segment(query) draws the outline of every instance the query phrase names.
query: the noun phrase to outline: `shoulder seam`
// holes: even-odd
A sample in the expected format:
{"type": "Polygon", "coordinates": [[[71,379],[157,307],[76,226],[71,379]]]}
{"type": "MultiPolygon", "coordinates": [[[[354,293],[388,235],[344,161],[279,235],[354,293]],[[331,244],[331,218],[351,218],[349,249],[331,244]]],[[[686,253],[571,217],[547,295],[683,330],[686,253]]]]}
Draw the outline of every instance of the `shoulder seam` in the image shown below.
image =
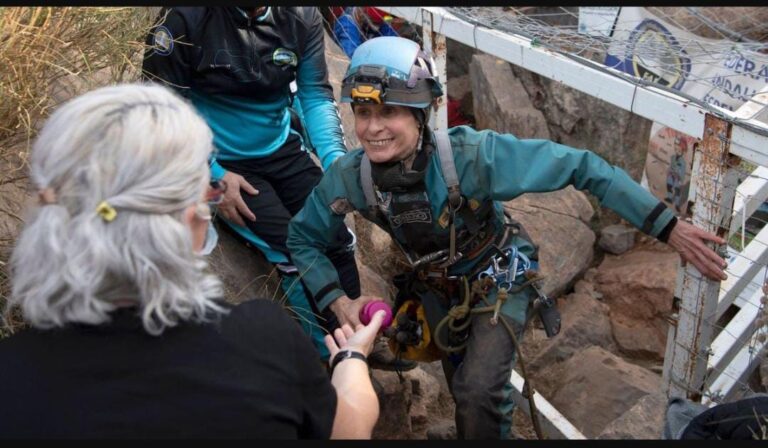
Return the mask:
{"type": "Polygon", "coordinates": [[[311,24],[311,11],[309,7],[286,7],[282,8],[287,12],[286,13],[291,15],[300,21],[307,27],[311,24]]]}

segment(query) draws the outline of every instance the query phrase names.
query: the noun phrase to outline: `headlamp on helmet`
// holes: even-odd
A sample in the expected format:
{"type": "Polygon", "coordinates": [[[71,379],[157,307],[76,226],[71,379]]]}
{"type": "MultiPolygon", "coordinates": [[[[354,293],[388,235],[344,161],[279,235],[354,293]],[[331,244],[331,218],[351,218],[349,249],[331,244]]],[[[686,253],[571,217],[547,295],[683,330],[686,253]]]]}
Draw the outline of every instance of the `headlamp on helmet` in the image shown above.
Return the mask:
{"type": "Polygon", "coordinates": [[[378,66],[366,65],[360,67],[351,83],[350,94],[353,103],[371,103],[382,104],[386,92],[387,74],[385,66],[378,66]]]}

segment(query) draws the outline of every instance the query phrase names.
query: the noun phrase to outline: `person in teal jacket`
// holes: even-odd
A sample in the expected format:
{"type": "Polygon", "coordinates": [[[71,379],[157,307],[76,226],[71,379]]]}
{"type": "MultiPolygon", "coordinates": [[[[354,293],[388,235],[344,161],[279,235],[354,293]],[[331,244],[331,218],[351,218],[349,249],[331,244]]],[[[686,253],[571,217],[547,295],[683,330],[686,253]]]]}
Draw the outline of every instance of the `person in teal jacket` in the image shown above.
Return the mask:
{"type": "MultiPolygon", "coordinates": [[[[158,23],[148,32],[142,69],[145,79],[171,87],[191,102],[212,130],[216,152],[210,162],[211,178],[225,188],[223,199],[216,209],[218,216],[238,238],[264,255],[276,268],[288,307],[313,340],[323,359],[329,355],[323,336],[337,327],[336,323],[312,309],[285,246],[288,222],[327,168],[346,150],[337,109],[328,79],[321,14],[315,7],[267,7],[214,6],[209,7],[168,7],[160,10],[158,23]],[[309,150],[314,149],[321,166],[317,166],[310,156],[309,150]]],[[[343,227],[328,252],[339,272],[345,290],[352,297],[359,295],[360,283],[354,259],[354,236],[343,227]]]]}
{"type": "Polygon", "coordinates": [[[477,131],[463,125],[449,129],[447,134],[433,133],[427,124],[432,103],[443,94],[430,58],[415,42],[397,37],[382,37],[369,40],[355,50],[342,86],[342,102],[351,102],[355,118],[355,132],[363,147],[345,154],[331,166],[289,225],[288,247],[319,310],[331,309],[342,323],[358,324],[358,312],[372,297],[350,300],[339,285],[333,266],[324,253],[348,212],[357,211],[389,233],[411,262],[412,269],[395,280],[399,290],[394,306],[400,309],[391,333],[401,348],[417,344],[404,329],[414,323],[402,308],[407,298],[418,298],[426,318],[427,329],[441,352],[444,371],[456,403],[456,421],[458,438],[509,438],[513,405],[509,378],[516,359],[514,337],[521,339],[526,320],[537,311],[551,334],[558,332],[559,318],[551,302],[537,287],[537,249],[523,228],[504,212],[502,203],[528,192],[547,192],[570,186],[587,191],[644,232],[669,244],[704,274],[713,279],[724,279],[725,261],[704,243],[725,244],[723,239],[677,219],[669,209],[621,170],[593,153],[545,140],[525,140],[490,130],[477,131]],[[448,148],[456,169],[451,168],[441,148],[448,148]]]}

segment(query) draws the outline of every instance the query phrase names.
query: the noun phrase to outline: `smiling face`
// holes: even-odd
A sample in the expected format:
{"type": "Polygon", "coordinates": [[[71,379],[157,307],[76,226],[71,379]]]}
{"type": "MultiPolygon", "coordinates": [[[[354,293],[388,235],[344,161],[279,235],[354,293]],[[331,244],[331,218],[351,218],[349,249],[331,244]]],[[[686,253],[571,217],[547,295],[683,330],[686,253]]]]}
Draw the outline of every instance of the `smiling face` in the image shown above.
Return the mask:
{"type": "Polygon", "coordinates": [[[375,163],[381,163],[397,161],[405,159],[415,151],[419,135],[419,124],[410,109],[403,106],[380,104],[356,104],[354,108],[355,126],[355,132],[370,160],[375,163]]]}

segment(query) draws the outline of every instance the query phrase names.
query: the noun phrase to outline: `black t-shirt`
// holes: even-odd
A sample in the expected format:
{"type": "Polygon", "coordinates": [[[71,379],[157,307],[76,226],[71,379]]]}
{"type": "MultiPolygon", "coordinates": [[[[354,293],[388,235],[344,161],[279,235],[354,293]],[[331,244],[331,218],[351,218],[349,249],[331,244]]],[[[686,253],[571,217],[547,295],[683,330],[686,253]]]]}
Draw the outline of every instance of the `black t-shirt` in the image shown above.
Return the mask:
{"type": "Polygon", "coordinates": [[[53,330],[26,330],[0,341],[0,438],[92,438],[101,437],[206,438],[329,438],[336,408],[336,395],[313,345],[298,325],[276,304],[267,300],[253,300],[234,307],[219,322],[204,324],[183,323],[168,329],[159,337],[146,334],[134,309],[124,309],[114,313],[110,325],[75,325],[53,330]]]}

